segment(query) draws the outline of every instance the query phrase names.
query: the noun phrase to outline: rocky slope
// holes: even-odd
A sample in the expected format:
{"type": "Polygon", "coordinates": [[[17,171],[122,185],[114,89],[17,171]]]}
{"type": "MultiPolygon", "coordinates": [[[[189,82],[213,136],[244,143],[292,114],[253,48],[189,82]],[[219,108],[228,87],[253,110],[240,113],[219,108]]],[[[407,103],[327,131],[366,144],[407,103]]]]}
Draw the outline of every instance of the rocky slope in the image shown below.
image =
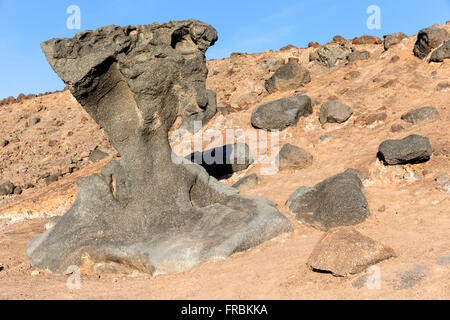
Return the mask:
{"type": "MultiPolygon", "coordinates": [[[[148,279],[145,275],[133,278],[114,276],[87,276],[81,291],[68,292],[64,284],[67,277],[51,275],[31,269],[24,253],[27,242],[43,230],[50,217],[64,213],[74,201],[77,178],[97,172],[109,161],[120,156],[111,146],[105,134],[78,104],[68,91],[8,100],[0,105],[0,184],[11,182],[14,186],[9,195],[0,195],[0,255],[2,298],[22,297],[111,298],[348,298],[448,298],[449,247],[448,234],[450,229],[448,185],[444,175],[449,173],[450,59],[430,63],[434,48],[421,60],[414,54],[417,35],[405,37],[398,35],[384,43],[379,39],[363,37],[349,41],[337,37],[329,44],[321,46],[313,43],[307,48],[286,47],[281,50],[254,54],[235,53],[229,58],[207,61],[209,72],[207,87],[217,93],[219,112],[195,137],[189,133],[172,135],[172,147],[183,156],[195,151],[179,148],[181,142],[201,136],[203,148],[223,145],[226,141],[204,137],[210,132],[221,132],[225,135],[227,129],[258,132],[251,124],[252,111],[262,103],[304,94],[311,98],[313,113],[300,118],[297,124],[280,132],[278,145],[269,146],[265,153],[249,144],[254,155],[275,152],[288,143],[301,148],[314,159],[302,168],[290,168],[268,175],[261,174],[267,165],[257,161],[244,170],[234,174],[223,181],[230,186],[243,177],[256,174],[259,181],[240,193],[269,198],[291,221],[295,230],[293,234],[270,242],[226,260],[205,265],[187,274],[164,276],[148,279]],[[365,285],[368,274],[336,278],[328,274],[311,272],[305,262],[324,233],[297,221],[285,203],[299,186],[311,187],[331,176],[354,167],[362,173],[370,215],[368,219],[356,227],[360,232],[393,248],[397,256],[379,264],[382,273],[381,290],[370,290],[365,285]],[[418,164],[384,165],[377,157],[379,145],[387,139],[401,139],[412,134],[426,136],[431,142],[432,154],[429,160],[418,164]],[[287,62],[298,64],[309,71],[311,81],[290,89],[267,90],[266,82],[287,62]],[[321,106],[332,99],[351,108],[352,114],[341,123],[320,122],[321,106]],[[438,112],[423,121],[407,121],[407,111],[431,105],[438,112]],[[133,293],[123,293],[122,287],[133,288],[133,293]],[[247,279],[243,288],[242,278],[247,279]]],[[[450,32],[450,23],[439,27],[450,32]]]]}

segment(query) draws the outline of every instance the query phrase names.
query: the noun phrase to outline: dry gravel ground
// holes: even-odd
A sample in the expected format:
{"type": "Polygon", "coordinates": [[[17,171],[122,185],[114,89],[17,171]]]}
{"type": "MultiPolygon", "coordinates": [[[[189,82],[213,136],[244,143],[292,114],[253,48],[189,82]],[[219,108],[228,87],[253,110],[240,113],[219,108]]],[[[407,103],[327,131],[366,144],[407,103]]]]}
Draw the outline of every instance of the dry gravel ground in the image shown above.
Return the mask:
{"type": "MultiPolygon", "coordinates": [[[[25,254],[25,248],[30,239],[43,231],[51,216],[63,214],[75,199],[77,177],[95,173],[116,155],[104,133],[89,117],[67,91],[47,95],[0,107],[0,139],[9,139],[10,145],[0,149],[0,180],[10,180],[24,189],[22,194],[0,198],[0,299],[450,299],[450,222],[449,195],[433,180],[439,173],[449,173],[450,89],[438,84],[450,82],[450,60],[443,63],[428,63],[415,58],[412,54],[415,36],[408,40],[384,52],[383,45],[361,45],[356,48],[371,51],[371,59],[331,70],[314,70],[311,83],[302,88],[315,103],[313,114],[280,134],[280,147],[286,143],[297,145],[313,155],[313,166],[297,171],[285,171],[270,175],[261,175],[262,165],[258,163],[224,181],[229,186],[245,175],[256,173],[259,178],[259,185],[242,193],[266,197],[275,203],[281,212],[290,218],[295,230],[292,234],[281,236],[246,252],[236,254],[225,260],[207,264],[182,274],[151,277],[144,275],[82,275],[80,290],[69,290],[66,286],[67,276],[57,276],[31,268],[25,254]],[[366,282],[370,275],[365,273],[347,277],[335,277],[329,274],[311,272],[305,263],[322,233],[295,221],[284,205],[289,196],[301,185],[311,186],[326,178],[351,167],[361,170],[366,176],[365,184],[371,217],[355,228],[360,232],[393,248],[398,256],[378,264],[381,277],[380,289],[368,288],[366,282]],[[386,139],[399,139],[413,133],[428,136],[435,152],[428,162],[415,165],[385,167],[375,158],[379,144],[386,139]],[[332,96],[352,107],[355,113],[345,124],[320,124],[318,118],[319,106],[332,96]],[[409,110],[424,106],[433,106],[439,111],[439,117],[414,125],[401,121],[400,116],[409,110]],[[111,155],[96,163],[90,162],[88,156],[97,147],[111,155]],[[350,71],[358,71],[361,76],[348,80],[343,79],[350,71]],[[47,184],[46,176],[57,173],[59,181],[47,184]],[[63,170],[69,160],[76,168],[74,174],[63,170]],[[41,122],[27,127],[25,122],[39,116],[41,122]],[[404,179],[405,172],[415,172],[418,179],[404,179]],[[405,128],[397,132],[390,131],[393,124],[400,124],[405,128]],[[25,189],[27,183],[35,184],[34,188],[25,189]]],[[[249,55],[236,55],[228,59],[208,61],[209,72],[208,87],[217,92],[219,105],[226,106],[234,112],[227,116],[217,114],[203,130],[233,128],[257,131],[250,126],[250,113],[260,103],[294,95],[295,90],[269,95],[262,89],[271,72],[261,69],[264,59],[297,57],[304,64],[312,49],[292,49],[249,55]]],[[[211,145],[221,145],[221,141],[207,143],[211,145]]]]}

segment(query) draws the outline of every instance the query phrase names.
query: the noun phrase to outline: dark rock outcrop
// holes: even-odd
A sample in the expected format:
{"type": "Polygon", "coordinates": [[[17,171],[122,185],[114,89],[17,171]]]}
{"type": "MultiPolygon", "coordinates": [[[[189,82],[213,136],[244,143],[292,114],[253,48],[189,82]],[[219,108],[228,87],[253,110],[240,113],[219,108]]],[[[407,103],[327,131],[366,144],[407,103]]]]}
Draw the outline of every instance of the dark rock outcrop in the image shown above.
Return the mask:
{"type": "Polygon", "coordinates": [[[379,145],[378,158],[383,161],[387,165],[391,165],[411,163],[418,163],[428,161],[432,153],[432,148],[429,139],[425,137],[413,134],[399,140],[386,140],[379,145]]]}
{"type": "Polygon", "coordinates": [[[317,184],[311,188],[303,186],[297,189],[290,197],[286,203],[287,208],[295,215],[296,219],[319,230],[326,231],[333,227],[354,225],[362,222],[369,217],[370,213],[365,195],[363,186],[357,171],[353,169],[347,169],[345,172],[328,178],[317,184]]]}
{"type": "Polygon", "coordinates": [[[419,31],[416,42],[414,48],[414,55],[421,59],[426,58],[430,52],[434,49],[439,47],[444,41],[449,39],[450,36],[448,32],[444,29],[439,28],[435,27],[429,27],[419,31]]]}
{"type": "Polygon", "coordinates": [[[256,128],[268,130],[282,130],[290,126],[295,126],[301,116],[307,116],[313,113],[311,99],[306,96],[296,96],[289,98],[284,98],[274,101],[264,103],[255,108],[251,116],[251,123],[256,128]]]}
{"type": "Polygon", "coordinates": [[[442,62],[446,59],[450,59],[450,40],[448,40],[444,42],[444,44],[434,51],[431,56],[430,59],[431,62],[442,62]]]}
{"type": "Polygon", "coordinates": [[[266,199],[238,195],[236,189],[221,184],[197,164],[189,163],[173,154],[168,141],[168,132],[178,117],[189,117],[195,112],[201,112],[208,103],[208,93],[205,86],[207,73],[205,52],[217,39],[216,30],[210,26],[194,19],[167,23],[125,27],[111,26],[79,33],[73,39],[52,39],[41,45],[50,65],[68,86],[72,94],[89,114],[106,131],[111,143],[121,156],[120,160],[110,161],[100,173],[78,179],[77,197],[72,207],[57,222],[54,226],[30,241],[26,251],[33,267],[47,269],[55,273],[63,273],[70,265],[77,265],[83,270],[126,273],[135,271],[152,274],[183,272],[205,262],[225,258],[234,253],[248,249],[292,229],[288,220],[266,199]]]}

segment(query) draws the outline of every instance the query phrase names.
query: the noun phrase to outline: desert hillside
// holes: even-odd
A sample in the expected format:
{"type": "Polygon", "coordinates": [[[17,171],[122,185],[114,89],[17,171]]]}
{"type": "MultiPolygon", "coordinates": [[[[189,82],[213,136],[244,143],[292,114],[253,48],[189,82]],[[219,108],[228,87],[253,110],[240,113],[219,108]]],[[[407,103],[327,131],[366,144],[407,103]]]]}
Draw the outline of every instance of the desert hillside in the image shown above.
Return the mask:
{"type": "MultiPolygon", "coordinates": [[[[220,181],[231,186],[242,178],[255,174],[258,181],[240,189],[242,194],[267,198],[291,221],[294,230],[247,251],[235,254],[225,260],[208,263],[182,274],[150,276],[139,274],[126,275],[94,274],[82,275],[82,289],[71,291],[66,289],[67,276],[58,276],[31,267],[24,251],[30,239],[43,232],[52,217],[64,214],[75,201],[78,178],[98,173],[108,162],[121,156],[111,145],[105,133],[78,103],[68,90],[40,95],[5,99],[0,105],[0,298],[56,298],[237,299],[448,299],[450,290],[449,272],[450,262],[450,186],[448,182],[450,149],[450,58],[434,63],[431,52],[422,59],[413,53],[417,35],[398,37],[386,50],[383,39],[367,36],[348,40],[337,36],[328,44],[311,43],[308,48],[284,47],[279,50],[253,54],[234,53],[228,58],[207,61],[208,73],[207,88],[217,93],[218,111],[198,133],[178,133],[175,126],[169,136],[173,148],[181,157],[200,150],[178,148],[181,141],[190,141],[200,137],[202,150],[238,141],[241,134],[235,134],[234,141],[205,138],[211,132],[226,134],[227,130],[259,133],[259,129],[252,125],[252,114],[261,104],[284,98],[307,96],[312,100],[312,112],[279,132],[277,145],[268,145],[267,150],[247,142],[256,161],[244,170],[235,172],[220,181]],[[298,220],[285,203],[300,186],[312,187],[328,177],[344,172],[348,167],[359,171],[370,213],[366,220],[354,226],[361,233],[393,249],[394,256],[377,264],[381,273],[381,287],[377,289],[366,288],[365,282],[369,274],[365,271],[339,278],[327,272],[314,272],[306,265],[312,251],[324,233],[298,220]],[[387,165],[377,157],[380,145],[384,140],[401,139],[413,134],[428,138],[433,148],[429,160],[414,163],[387,165]],[[266,164],[257,160],[260,154],[274,155],[286,144],[297,146],[311,156],[307,165],[292,165],[273,174],[263,174],[266,164]],[[310,80],[293,87],[271,87],[267,84],[279,68],[289,64],[310,75],[310,80]],[[321,109],[328,101],[336,101],[350,108],[352,112],[342,121],[322,121],[321,109]],[[435,111],[419,121],[407,121],[406,112],[423,107],[433,107],[435,111]]],[[[450,23],[438,27],[450,33],[450,23]]]]}

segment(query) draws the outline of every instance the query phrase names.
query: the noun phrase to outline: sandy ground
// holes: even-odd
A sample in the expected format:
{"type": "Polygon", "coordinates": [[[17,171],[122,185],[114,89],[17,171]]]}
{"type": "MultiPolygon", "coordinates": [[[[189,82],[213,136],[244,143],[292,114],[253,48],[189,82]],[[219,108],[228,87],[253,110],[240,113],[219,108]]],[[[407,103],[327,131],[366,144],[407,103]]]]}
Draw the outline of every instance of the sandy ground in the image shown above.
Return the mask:
{"type": "MultiPolygon", "coordinates": [[[[0,199],[0,295],[0,299],[450,299],[449,255],[450,251],[450,224],[449,195],[433,180],[439,173],[449,173],[450,89],[440,89],[437,84],[450,81],[450,61],[438,64],[418,60],[412,55],[413,35],[409,43],[405,42],[384,52],[381,45],[360,46],[371,52],[371,59],[313,75],[313,81],[301,89],[315,102],[313,115],[301,119],[296,127],[290,127],[279,135],[279,146],[289,143],[302,147],[314,156],[313,165],[305,169],[266,175],[261,174],[264,165],[258,163],[224,181],[230,185],[245,175],[256,173],[260,177],[258,186],[242,193],[266,197],[275,203],[279,210],[291,220],[295,231],[272,240],[245,252],[236,254],[225,260],[206,264],[186,273],[151,277],[144,275],[81,275],[80,290],[69,290],[66,285],[69,276],[51,274],[31,267],[25,255],[25,248],[30,239],[42,232],[51,216],[64,214],[76,197],[76,178],[98,172],[114,154],[103,133],[94,123],[85,121],[85,127],[79,124],[84,113],[67,91],[31,100],[24,104],[4,107],[0,111],[12,116],[28,112],[26,108],[37,108],[34,104],[44,104],[50,112],[49,119],[54,120],[52,112],[65,115],[67,127],[50,134],[65,136],[69,128],[76,128],[77,138],[64,139],[65,151],[59,155],[50,148],[43,151],[51,160],[46,163],[49,168],[67,154],[84,152],[84,158],[98,144],[110,153],[110,158],[83,166],[75,173],[65,175],[58,181],[47,186],[38,183],[36,188],[25,190],[23,194],[0,199]],[[365,282],[374,274],[364,273],[347,277],[335,277],[330,274],[313,272],[304,264],[323,232],[298,223],[284,205],[294,190],[303,185],[311,186],[332,175],[342,172],[347,168],[355,168],[363,171],[371,217],[356,227],[360,232],[393,248],[398,256],[377,264],[381,279],[379,288],[370,288],[365,282]],[[375,158],[379,144],[386,139],[399,139],[413,133],[427,136],[432,143],[434,154],[428,162],[415,165],[385,167],[375,158]],[[343,125],[327,124],[321,127],[317,115],[321,104],[335,95],[340,102],[350,105],[356,113],[343,125]],[[414,125],[400,120],[401,114],[414,108],[432,105],[439,111],[439,117],[414,125]],[[367,116],[386,113],[386,119],[373,123],[366,123],[367,116]],[[344,80],[344,75],[351,71],[359,71],[362,75],[354,80],[344,80]],[[401,123],[405,130],[393,133],[390,129],[393,123],[401,123]],[[418,179],[404,179],[405,172],[418,173],[418,179]],[[323,135],[329,135],[331,139],[320,141],[323,135]],[[391,62],[392,56],[399,56],[399,61],[391,62]]],[[[293,95],[294,91],[258,95],[257,91],[269,74],[258,71],[258,62],[269,57],[299,57],[302,62],[312,48],[241,56],[208,62],[210,72],[209,87],[218,92],[218,103],[236,108],[240,95],[252,90],[241,86],[249,77],[257,86],[247,105],[237,106],[242,109],[225,117],[219,114],[202,130],[233,128],[255,131],[250,125],[250,113],[259,103],[293,95]],[[233,85],[237,93],[227,98],[222,88],[233,85]],[[230,76],[229,68],[236,69],[230,76]]],[[[24,164],[11,161],[2,168],[3,178],[12,176],[24,164]]],[[[17,142],[26,159],[33,148],[17,142]]],[[[35,134],[22,130],[19,134],[30,139],[37,139],[35,134]]],[[[6,151],[0,151],[4,162],[9,159],[6,151]]],[[[37,179],[40,168],[36,167],[33,179],[37,179]]],[[[206,142],[211,145],[221,145],[220,141],[206,142]]],[[[19,180],[24,181],[28,176],[24,172],[19,180]]]]}

